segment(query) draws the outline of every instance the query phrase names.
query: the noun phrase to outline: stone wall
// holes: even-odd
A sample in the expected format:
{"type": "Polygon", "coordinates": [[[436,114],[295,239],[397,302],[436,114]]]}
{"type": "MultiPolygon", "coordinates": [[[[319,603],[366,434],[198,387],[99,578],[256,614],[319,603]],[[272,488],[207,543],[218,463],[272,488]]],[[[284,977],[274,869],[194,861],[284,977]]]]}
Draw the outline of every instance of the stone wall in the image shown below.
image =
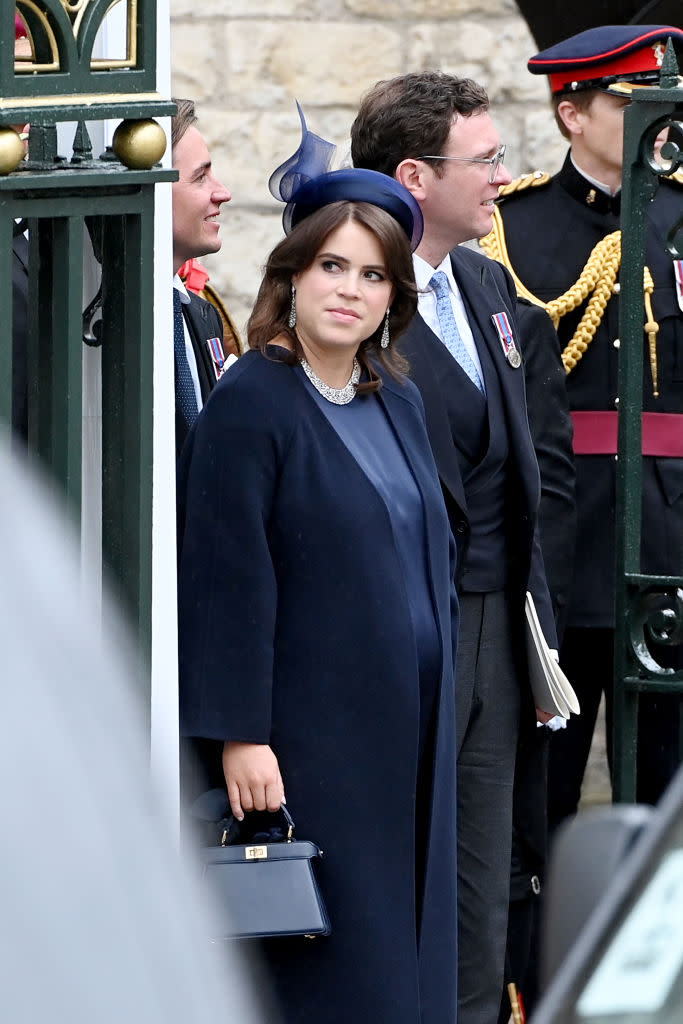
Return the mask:
{"type": "Polygon", "coordinates": [[[348,152],[348,134],[361,95],[379,79],[414,70],[437,69],[474,78],[486,86],[492,101],[492,112],[508,150],[507,165],[513,174],[540,167],[551,170],[559,165],[565,147],[549,111],[546,81],[528,74],[525,61],[538,50],[514,0],[171,0],[173,93],[197,100],[201,129],[210,148],[218,175],[234,196],[223,209],[222,252],[204,259],[213,284],[227,303],[241,331],[258,288],[263,260],[281,235],[281,205],[271,198],[266,185],[271,171],[297,148],[301,135],[294,99],[300,100],[310,129],[339,145],[342,159],[348,152]]]}

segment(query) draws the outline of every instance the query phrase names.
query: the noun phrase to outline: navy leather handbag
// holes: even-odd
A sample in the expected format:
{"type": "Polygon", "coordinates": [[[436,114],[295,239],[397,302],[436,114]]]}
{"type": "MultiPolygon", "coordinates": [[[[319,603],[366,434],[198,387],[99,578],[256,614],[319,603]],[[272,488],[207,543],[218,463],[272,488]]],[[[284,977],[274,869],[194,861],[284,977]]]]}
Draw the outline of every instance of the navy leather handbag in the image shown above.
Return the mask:
{"type": "MultiPolygon", "coordinates": [[[[216,844],[200,848],[202,885],[206,887],[213,910],[213,940],[264,938],[299,936],[313,938],[331,934],[330,923],[318,885],[315,871],[322,852],[314,842],[294,839],[294,821],[284,804],[277,813],[253,812],[246,814],[243,822],[239,822],[229,813],[215,822],[216,844]]],[[[207,819],[194,806],[193,817],[207,819]]],[[[224,805],[228,797],[221,791],[211,791],[221,794],[224,805]]],[[[206,804],[209,793],[198,799],[206,804]]]]}

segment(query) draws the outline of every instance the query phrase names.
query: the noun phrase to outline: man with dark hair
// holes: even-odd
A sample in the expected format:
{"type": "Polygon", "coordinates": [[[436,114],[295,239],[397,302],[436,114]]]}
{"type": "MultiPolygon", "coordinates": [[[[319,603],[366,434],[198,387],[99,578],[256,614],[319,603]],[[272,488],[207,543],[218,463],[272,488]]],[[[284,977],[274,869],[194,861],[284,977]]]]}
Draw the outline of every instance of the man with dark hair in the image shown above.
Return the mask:
{"type": "MultiPolygon", "coordinates": [[[[503,162],[505,149],[488,112],[489,100],[483,88],[473,81],[438,72],[424,72],[378,83],[363,100],[351,131],[353,164],[382,171],[403,183],[421,204],[425,232],[413,258],[419,293],[418,313],[401,343],[424,402],[428,430],[459,552],[458,580],[461,610],[456,686],[458,816],[459,1024],[492,1024],[498,1017],[503,981],[510,874],[513,782],[518,737],[535,729],[537,717],[528,681],[524,637],[525,591],[532,592],[546,639],[555,648],[555,626],[535,529],[540,482],[528,425],[515,293],[511,278],[499,264],[461,245],[489,230],[499,186],[511,181],[503,162]]],[[[551,716],[539,708],[538,719],[546,722],[551,716]]]]}
{"type": "MultiPolygon", "coordinates": [[[[615,522],[615,462],[617,437],[620,216],[624,111],[634,87],[642,88],[657,81],[668,36],[683,55],[683,30],[665,25],[602,26],[580,33],[531,58],[529,71],[549,75],[556,121],[571,148],[558,174],[529,174],[504,187],[491,234],[481,242],[488,253],[503,260],[516,277],[519,291],[557,318],[573,422],[577,477],[577,549],[561,661],[578,695],[582,710],[550,743],[548,811],[551,828],[576,811],[602,691],[607,699],[608,749],[611,754],[611,682],[613,675],[615,522]]],[[[683,264],[666,252],[666,233],[680,217],[682,205],[681,180],[661,178],[655,199],[646,206],[646,261],[655,287],[643,296],[643,523],[641,555],[643,572],[666,575],[680,571],[683,561],[683,264]],[[654,321],[656,331],[645,333],[654,321]]],[[[640,696],[637,800],[656,803],[678,763],[679,697],[661,694],[640,696]]]]}
{"type": "Polygon", "coordinates": [[[196,126],[197,120],[193,101],[174,98],[179,113],[172,119],[172,160],[180,179],[172,184],[173,230],[174,311],[174,340],[176,395],[176,457],[180,454],[186,436],[210,391],[221,374],[226,362],[223,350],[223,327],[219,313],[212,305],[186,289],[178,274],[179,269],[186,261],[221,250],[218,218],[222,204],[230,200],[230,193],[213,174],[210,155],[205,142],[196,126]]]}

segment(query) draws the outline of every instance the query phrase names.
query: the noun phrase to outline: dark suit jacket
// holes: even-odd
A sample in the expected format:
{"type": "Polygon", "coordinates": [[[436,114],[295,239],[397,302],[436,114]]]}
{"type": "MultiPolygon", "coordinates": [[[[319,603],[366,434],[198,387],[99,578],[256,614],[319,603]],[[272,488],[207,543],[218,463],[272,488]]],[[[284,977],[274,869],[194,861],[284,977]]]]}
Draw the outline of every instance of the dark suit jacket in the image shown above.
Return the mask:
{"type": "MultiPolygon", "coordinates": [[[[182,308],[195,356],[202,398],[204,403],[216,382],[210,351],[206,343],[209,338],[218,337],[223,341],[223,327],[219,313],[210,303],[189,291],[190,303],[183,303],[182,308]]],[[[188,424],[180,409],[176,398],[176,458],[178,458],[188,432],[188,424]]]]}
{"type": "Polygon", "coordinates": [[[520,346],[523,353],[529,425],[540,473],[541,495],[538,518],[540,539],[548,585],[554,610],[558,637],[560,642],[566,618],[573,575],[577,516],[575,496],[575,468],[573,452],[573,430],[566,384],[566,374],[561,361],[560,343],[549,316],[542,309],[520,299],[517,308],[520,327],[520,346]]]}
{"type": "MultiPolygon", "coordinates": [[[[539,494],[539,473],[527,419],[524,371],[510,367],[490,316],[506,310],[522,355],[528,354],[529,344],[523,345],[516,318],[517,300],[513,283],[503,266],[472,250],[458,247],[451,254],[454,275],[464,300],[477,346],[486,345],[498,374],[510,449],[510,489],[506,511],[512,540],[508,587],[518,596],[512,609],[517,618],[515,626],[521,639],[524,634],[524,594],[527,588],[533,593],[544,633],[551,646],[557,647],[554,619],[536,529],[539,494]]],[[[426,413],[427,427],[448,508],[451,525],[458,542],[460,567],[466,558],[469,529],[466,499],[458,455],[443,390],[443,378],[453,380],[452,358],[418,314],[400,344],[410,363],[410,375],[421,391],[426,413]]],[[[526,895],[532,873],[542,873],[545,829],[545,730],[537,730],[530,689],[523,695],[527,712],[522,714],[517,745],[513,822],[512,896],[526,895]]],[[[516,645],[520,668],[520,678],[524,678],[525,648],[523,641],[516,645]]],[[[462,388],[462,401],[467,401],[472,389],[462,388]]],[[[456,700],[456,718],[468,712],[459,708],[456,700]]],[[[536,369],[543,377],[543,369],[536,363],[536,369]]]]}
{"type": "MultiPolygon", "coordinates": [[[[511,542],[510,590],[519,595],[517,628],[523,629],[524,594],[528,588],[533,594],[544,633],[551,647],[556,647],[555,626],[536,529],[539,494],[539,474],[527,419],[524,374],[522,368],[513,369],[507,361],[491,318],[493,314],[506,310],[517,339],[516,294],[512,280],[501,265],[472,250],[457,246],[451,254],[454,274],[464,300],[477,345],[486,344],[497,371],[501,388],[511,456],[510,496],[507,511],[511,542]]],[[[453,359],[418,314],[399,343],[410,364],[409,375],[420,389],[425,407],[427,428],[445,496],[452,528],[458,542],[460,571],[466,558],[469,529],[466,498],[457,451],[442,390],[443,370],[448,368],[453,359]]],[[[468,401],[468,390],[463,388],[462,401],[468,401]]]]}
{"type": "Polygon", "coordinates": [[[14,433],[26,440],[28,433],[27,402],[28,291],[28,242],[23,233],[18,233],[13,240],[12,305],[13,314],[12,333],[13,342],[12,387],[13,402],[12,409],[12,426],[14,433]]]}
{"type": "MultiPolygon", "coordinates": [[[[548,585],[555,614],[557,632],[560,641],[566,617],[573,572],[576,531],[575,470],[572,445],[573,435],[566,384],[566,375],[561,360],[560,343],[549,316],[539,307],[520,299],[517,310],[520,324],[520,346],[523,353],[529,424],[541,477],[541,498],[539,510],[539,532],[548,585]]],[[[533,878],[544,879],[547,843],[546,796],[549,735],[547,729],[522,729],[519,739],[515,774],[511,884],[511,901],[534,902],[533,878]]],[[[514,948],[508,948],[512,970],[516,962],[514,948]]],[[[515,913],[513,905],[511,923],[514,931],[515,913]]]]}

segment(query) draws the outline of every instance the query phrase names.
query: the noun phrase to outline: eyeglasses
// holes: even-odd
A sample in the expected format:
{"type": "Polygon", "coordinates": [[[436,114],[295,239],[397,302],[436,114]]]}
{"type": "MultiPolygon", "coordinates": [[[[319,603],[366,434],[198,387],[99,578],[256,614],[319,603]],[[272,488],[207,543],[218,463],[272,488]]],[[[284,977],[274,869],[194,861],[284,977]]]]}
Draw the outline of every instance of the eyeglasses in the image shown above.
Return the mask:
{"type": "Polygon", "coordinates": [[[484,158],[462,158],[445,156],[429,155],[420,156],[414,159],[425,160],[443,160],[457,162],[467,162],[485,164],[489,164],[489,183],[493,185],[498,171],[504,160],[506,151],[506,145],[501,145],[500,149],[492,157],[484,158]]]}

